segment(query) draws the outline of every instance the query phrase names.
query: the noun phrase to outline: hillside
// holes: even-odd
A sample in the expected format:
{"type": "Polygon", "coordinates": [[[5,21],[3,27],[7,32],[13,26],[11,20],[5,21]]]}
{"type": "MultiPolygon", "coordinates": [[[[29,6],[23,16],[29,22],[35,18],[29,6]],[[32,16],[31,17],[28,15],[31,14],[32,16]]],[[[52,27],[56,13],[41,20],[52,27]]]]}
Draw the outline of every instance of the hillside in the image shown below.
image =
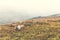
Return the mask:
{"type": "Polygon", "coordinates": [[[18,22],[10,24],[1,25],[0,28],[0,40],[60,40],[60,17],[44,17],[46,18],[41,18],[28,20],[22,22],[18,22]],[[21,24],[25,24],[23,23],[31,23],[31,26],[26,26],[20,29],[22,30],[18,31],[15,29],[15,25],[21,24]]]}

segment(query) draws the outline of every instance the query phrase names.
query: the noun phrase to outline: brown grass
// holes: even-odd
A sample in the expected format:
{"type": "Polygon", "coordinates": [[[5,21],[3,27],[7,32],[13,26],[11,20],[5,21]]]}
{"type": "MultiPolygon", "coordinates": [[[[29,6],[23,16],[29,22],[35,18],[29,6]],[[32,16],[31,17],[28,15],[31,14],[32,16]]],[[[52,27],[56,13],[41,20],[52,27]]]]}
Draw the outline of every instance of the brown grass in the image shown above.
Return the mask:
{"type": "Polygon", "coordinates": [[[22,24],[27,23],[32,23],[32,26],[27,26],[23,27],[20,31],[15,30],[15,26],[16,24],[20,24],[22,23],[16,23],[13,25],[14,24],[1,25],[0,28],[0,40],[53,40],[51,39],[55,40],[59,40],[60,38],[60,22],[57,20],[60,20],[60,18],[40,18],[42,19],[38,18],[40,19],[36,19],[28,20],[24,21],[22,24]],[[51,22],[47,20],[53,20],[51,22]],[[14,26],[14,27],[9,26],[11,25],[14,26]]]}

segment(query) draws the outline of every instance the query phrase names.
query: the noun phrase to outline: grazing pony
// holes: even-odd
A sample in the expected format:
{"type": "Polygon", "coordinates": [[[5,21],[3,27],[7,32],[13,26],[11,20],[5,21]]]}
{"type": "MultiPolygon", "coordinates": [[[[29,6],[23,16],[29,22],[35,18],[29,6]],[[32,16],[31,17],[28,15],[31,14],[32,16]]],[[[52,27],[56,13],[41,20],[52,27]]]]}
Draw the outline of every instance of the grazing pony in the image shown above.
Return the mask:
{"type": "Polygon", "coordinates": [[[16,28],[16,30],[19,30],[23,27],[25,26],[23,25],[17,25],[16,28]]]}

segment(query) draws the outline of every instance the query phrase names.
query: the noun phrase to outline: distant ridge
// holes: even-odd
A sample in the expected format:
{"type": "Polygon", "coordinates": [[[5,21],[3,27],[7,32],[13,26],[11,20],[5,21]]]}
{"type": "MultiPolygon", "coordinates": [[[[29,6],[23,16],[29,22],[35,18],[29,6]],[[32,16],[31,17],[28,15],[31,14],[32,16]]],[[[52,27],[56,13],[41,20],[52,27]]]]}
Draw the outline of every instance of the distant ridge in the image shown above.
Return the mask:
{"type": "Polygon", "coordinates": [[[60,17],[60,14],[52,14],[54,15],[46,16],[39,16],[31,18],[32,19],[44,18],[51,18],[49,17],[53,18],[56,17],[60,17]]]}
{"type": "Polygon", "coordinates": [[[53,14],[55,15],[50,15],[53,17],[60,17],[60,14],[53,14]]]}
{"type": "Polygon", "coordinates": [[[31,18],[33,19],[42,18],[40,17],[42,16],[38,16],[36,17],[31,18]]]}

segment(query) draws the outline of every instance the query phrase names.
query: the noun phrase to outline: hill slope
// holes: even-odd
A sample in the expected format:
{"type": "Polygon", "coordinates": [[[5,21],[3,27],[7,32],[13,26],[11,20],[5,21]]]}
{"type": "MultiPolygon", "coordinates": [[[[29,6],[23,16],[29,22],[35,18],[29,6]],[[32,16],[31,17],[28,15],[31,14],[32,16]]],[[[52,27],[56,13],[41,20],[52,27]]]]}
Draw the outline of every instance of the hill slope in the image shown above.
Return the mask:
{"type": "MultiPolygon", "coordinates": [[[[27,26],[23,27],[20,31],[18,31],[15,29],[15,25],[14,28],[12,24],[2,25],[0,27],[0,32],[1,36],[0,34],[0,40],[55,40],[53,39],[58,40],[60,39],[60,20],[59,22],[60,18],[59,16],[58,18],[52,17],[47,18],[49,17],[45,18],[42,18],[34,19],[23,21],[22,24],[26,23],[31,23],[31,26],[27,26]]],[[[14,23],[17,24],[21,24],[21,23],[14,23]]]]}

